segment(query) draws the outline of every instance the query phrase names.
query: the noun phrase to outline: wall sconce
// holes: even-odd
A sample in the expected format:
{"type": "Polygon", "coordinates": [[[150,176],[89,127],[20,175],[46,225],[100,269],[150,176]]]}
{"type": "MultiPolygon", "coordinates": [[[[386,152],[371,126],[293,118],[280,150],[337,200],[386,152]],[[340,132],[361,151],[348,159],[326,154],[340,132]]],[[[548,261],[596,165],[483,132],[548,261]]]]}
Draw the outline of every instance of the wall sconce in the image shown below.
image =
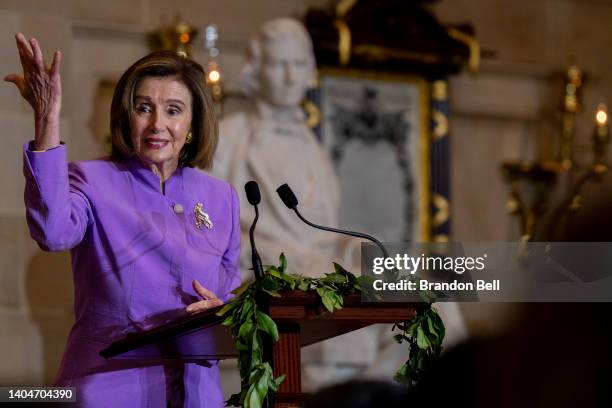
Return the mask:
{"type": "MultiPolygon", "coordinates": [[[[509,197],[506,203],[506,211],[519,218],[521,241],[528,241],[532,238],[541,215],[547,208],[548,201],[551,191],[561,176],[567,174],[563,179],[572,184],[572,177],[568,174],[586,169],[587,175],[578,179],[585,180],[594,175],[600,175],[608,171],[607,154],[609,140],[608,117],[606,106],[602,103],[598,106],[595,116],[595,128],[592,136],[593,142],[593,161],[592,166],[585,166],[581,169],[574,161],[575,123],[576,114],[582,112],[581,95],[581,88],[584,83],[585,74],[577,65],[572,65],[567,68],[565,75],[559,154],[558,159],[553,161],[540,160],[533,162],[506,162],[501,164],[504,181],[510,185],[509,197]]],[[[581,197],[578,193],[571,201],[570,210],[576,211],[582,206],[581,197]]]]}
{"type": "Polygon", "coordinates": [[[601,102],[598,106],[595,116],[595,128],[593,133],[594,153],[593,171],[597,173],[602,173],[608,171],[607,158],[607,154],[609,138],[608,115],[606,105],[601,102]]]}
{"type": "Polygon", "coordinates": [[[214,24],[209,24],[204,31],[204,40],[205,48],[209,56],[209,61],[207,67],[207,84],[210,90],[216,113],[218,117],[222,116],[222,103],[223,99],[222,76],[220,68],[217,59],[220,53],[217,43],[219,36],[218,27],[214,24]]]}
{"type": "Polygon", "coordinates": [[[180,21],[180,17],[178,14],[175,18],[175,22],[173,25],[162,28],[154,34],[158,41],[158,45],[164,50],[173,50],[184,57],[191,58],[193,47],[192,45],[195,38],[197,38],[198,30],[186,23],[180,21]]]}

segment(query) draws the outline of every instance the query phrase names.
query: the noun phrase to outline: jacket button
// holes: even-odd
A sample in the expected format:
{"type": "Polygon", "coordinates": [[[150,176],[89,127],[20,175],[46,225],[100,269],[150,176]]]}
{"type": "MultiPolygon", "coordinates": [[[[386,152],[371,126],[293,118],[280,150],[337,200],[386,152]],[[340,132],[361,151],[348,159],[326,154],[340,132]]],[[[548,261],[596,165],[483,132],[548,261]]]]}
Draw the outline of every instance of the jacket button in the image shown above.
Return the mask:
{"type": "Polygon", "coordinates": [[[177,203],[178,204],[174,204],[173,209],[176,214],[181,214],[185,211],[184,210],[182,205],[177,203]]]}

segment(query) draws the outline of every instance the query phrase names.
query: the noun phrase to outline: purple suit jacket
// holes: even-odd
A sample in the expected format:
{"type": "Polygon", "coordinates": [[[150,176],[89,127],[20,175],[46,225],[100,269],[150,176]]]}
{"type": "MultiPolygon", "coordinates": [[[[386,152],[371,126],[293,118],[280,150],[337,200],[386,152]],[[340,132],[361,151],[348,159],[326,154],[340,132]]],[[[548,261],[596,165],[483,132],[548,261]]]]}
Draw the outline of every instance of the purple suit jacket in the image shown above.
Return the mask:
{"type": "Polygon", "coordinates": [[[184,315],[186,305],[201,299],[191,287],[195,278],[225,301],[241,279],[238,264],[240,246],[239,205],[237,193],[230,185],[195,169],[181,167],[165,182],[165,194],[161,193],[159,178],[135,159],[123,161],[97,160],[67,164],[65,145],[43,152],[31,152],[27,143],[24,147],[25,201],[30,234],[43,250],[54,251],[70,250],[75,285],[75,323],[70,333],[56,384],[76,387],[77,398],[81,406],[165,407],[168,397],[184,393],[185,406],[214,407],[223,406],[223,397],[217,368],[191,364],[146,366],[132,362],[109,362],[97,355],[100,350],[127,333],[152,327],[184,315]],[[213,224],[212,228],[196,228],[194,208],[200,202],[213,224]],[[183,212],[175,211],[175,204],[182,206],[183,212]]]}

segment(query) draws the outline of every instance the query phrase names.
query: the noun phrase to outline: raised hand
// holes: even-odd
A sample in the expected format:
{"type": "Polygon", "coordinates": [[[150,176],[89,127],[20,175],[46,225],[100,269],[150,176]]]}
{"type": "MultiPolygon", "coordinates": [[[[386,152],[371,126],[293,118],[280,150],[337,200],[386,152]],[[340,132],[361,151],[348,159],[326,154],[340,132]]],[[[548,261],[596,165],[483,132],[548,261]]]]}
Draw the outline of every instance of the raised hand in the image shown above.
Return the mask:
{"type": "Polygon", "coordinates": [[[194,314],[222,305],[224,302],[220,299],[211,291],[204,287],[196,280],[191,283],[194,289],[204,300],[199,301],[191,304],[187,306],[186,311],[191,314],[194,314]]]}
{"type": "Polygon", "coordinates": [[[36,39],[32,38],[28,40],[19,32],[15,37],[23,71],[23,75],[15,74],[10,74],[5,77],[5,81],[15,83],[21,95],[33,107],[35,118],[35,141],[34,146],[36,150],[45,150],[60,144],[59,129],[61,102],[61,86],[60,69],[62,56],[59,51],[55,51],[52,63],[50,67],[44,63],[42,51],[36,39]]]}

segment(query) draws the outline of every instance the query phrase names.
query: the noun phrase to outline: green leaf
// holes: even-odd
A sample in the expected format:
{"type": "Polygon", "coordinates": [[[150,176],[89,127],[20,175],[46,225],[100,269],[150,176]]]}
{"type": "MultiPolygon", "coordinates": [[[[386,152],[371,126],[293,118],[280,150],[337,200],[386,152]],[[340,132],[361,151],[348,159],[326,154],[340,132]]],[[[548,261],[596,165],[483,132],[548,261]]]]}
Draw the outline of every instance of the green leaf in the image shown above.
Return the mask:
{"type": "Polygon", "coordinates": [[[254,366],[258,364],[259,363],[256,359],[257,355],[260,354],[261,350],[259,337],[256,332],[255,334],[252,338],[251,345],[251,365],[254,366]]]}
{"type": "Polygon", "coordinates": [[[334,293],[335,301],[335,305],[336,309],[342,309],[343,305],[343,298],[340,294],[336,293],[334,293]]]}
{"type": "Polygon", "coordinates": [[[417,330],[419,326],[420,328],[420,323],[419,321],[415,319],[415,320],[409,323],[405,330],[408,335],[415,337],[417,334],[417,330]]]}
{"type": "Polygon", "coordinates": [[[280,279],[282,274],[281,273],[279,270],[273,267],[271,267],[265,272],[269,275],[276,277],[280,279]]]}
{"type": "Polygon", "coordinates": [[[252,281],[247,281],[231,292],[232,293],[237,297],[240,297],[246,290],[250,288],[251,284],[252,286],[254,282],[252,281]]]}
{"type": "Polygon", "coordinates": [[[279,276],[280,280],[281,279],[289,285],[292,290],[295,286],[296,282],[296,278],[290,275],[285,273],[281,273],[279,276]]]}
{"type": "Polygon", "coordinates": [[[297,286],[300,291],[306,292],[309,290],[310,286],[310,280],[305,279],[300,281],[299,282],[297,286]]]}
{"type": "Polygon", "coordinates": [[[252,385],[249,389],[247,393],[247,395],[244,402],[245,404],[245,408],[261,408],[262,405],[260,400],[259,395],[254,385],[252,385]]]}
{"type": "Polygon", "coordinates": [[[331,273],[333,274],[327,274],[326,277],[321,279],[321,282],[332,284],[335,283],[342,284],[347,282],[347,278],[344,275],[336,273],[331,273]]]}
{"type": "Polygon", "coordinates": [[[333,262],[334,268],[335,273],[341,274],[346,276],[353,275],[349,272],[341,265],[339,263],[333,262]]]}
{"type": "Polygon", "coordinates": [[[429,333],[437,338],[439,337],[437,332],[435,328],[431,317],[429,315],[427,318],[427,321],[429,333]]]}
{"type": "Polygon", "coordinates": [[[279,268],[278,268],[283,274],[286,270],[287,266],[287,260],[285,255],[283,254],[285,253],[281,253],[279,257],[279,268]]]}
{"type": "Polygon", "coordinates": [[[397,372],[395,376],[394,377],[395,380],[401,383],[406,383],[410,382],[410,375],[412,371],[409,362],[405,362],[402,366],[397,372]]]}
{"type": "Polygon", "coordinates": [[[253,323],[249,320],[248,320],[242,324],[239,329],[238,336],[241,337],[247,337],[251,335],[253,333],[254,327],[253,323]]]}
{"type": "Polygon", "coordinates": [[[317,293],[318,293],[325,308],[331,313],[333,313],[334,309],[334,304],[333,291],[329,288],[324,286],[316,289],[317,293]]]}
{"type": "Polygon", "coordinates": [[[270,275],[267,275],[261,280],[260,287],[272,291],[276,291],[280,289],[280,282],[276,279],[270,275]]]}
{"type": "Polygon", "coordinates": [[[425,353],[418,353],[417,356],[416,361],[417,359],[417,369],[422,371],[425,367],[425,353]]]}
{"type": "Polygon", "coordinates": [[[281,297],[280,293],[277,291],[268,290],[264,288],[262,288],[262,292],[263,291],[273,297],[281,297]]]}
{"type": "Polygon", "coordinates": [[[234,299],[224,305],[216,314],[216,316],[222,316],[226,314],[229,311],[239,306],[240,302],[235,299],[234,299]]]}
{"type": "Polygon", "coordinates": [[[274,321],[266,314],[257,310],[256,317],[258,329],[267,333],[272,337],[274,341],[278,341],[278,330],[276,325],[274,321]]]}
{"type": "Polygon", "coordinates": [[[229,316],[225,318],[222,322],[222,325],[225,326],[232,326],[234,322],[234,320],[233,315],[229,315],[229,316]]]}
{"type": "Polygon", "coordinates": [[[257,364],[251,371],[249,378],[249,383],[252,384],[256,384],[264,373],[264,371],[262,368],[261,364],[257,364]]]}
{"type": "Polygon", "coordinates": [[[255,385],[256,385],[256,389],[259,396],[260,401],[264,401],[268,393],[268,384],[271,379],[270,380],[270,375],[267,371],[263,370],[262,374],[255,385]]]}
{"type": "Polygon", "coordinates": [[[333,313],[334,309],[334,302],[332,298],[328,293],[324,294],[322,298],[322,302],[326,309],[331,313],[333,313]]]}
{"type": "Polygon", "coordinates": [[[278,377],[269,382],[269,389],[273,391],[273,392],[277,392],[280,385],[284,380],[286,376],[284,375],[282,375],[278,377]]]}
{"type": "Polygon", "coordinates": [[[248,345],[240,341],[236,341],[235,345],[236,349],[240,352],[248,351],[249,349],[248,345]]]}
{"type": "Polygon", "coordinates": [[[274,384],[275,382],[276,387],[279,387],[281,383],[285,380],[286,376],[285,374],[284,374],[274,379],[274,384]]]}
{"type": "Polygon", "coordinates": [[[423,329],[420,325],[417,330],[417,345],[419,348],[424,350],[430,347],[430,343],[425,334],[423,329]]]}
{"type": "Polygon", "coordinates": [[[254,308],[255,301],[251,299],[248,300],[250,301],[245,301],[243,304],[240,314],[240,321],[245,321],[250,315],[254,308]]]}

